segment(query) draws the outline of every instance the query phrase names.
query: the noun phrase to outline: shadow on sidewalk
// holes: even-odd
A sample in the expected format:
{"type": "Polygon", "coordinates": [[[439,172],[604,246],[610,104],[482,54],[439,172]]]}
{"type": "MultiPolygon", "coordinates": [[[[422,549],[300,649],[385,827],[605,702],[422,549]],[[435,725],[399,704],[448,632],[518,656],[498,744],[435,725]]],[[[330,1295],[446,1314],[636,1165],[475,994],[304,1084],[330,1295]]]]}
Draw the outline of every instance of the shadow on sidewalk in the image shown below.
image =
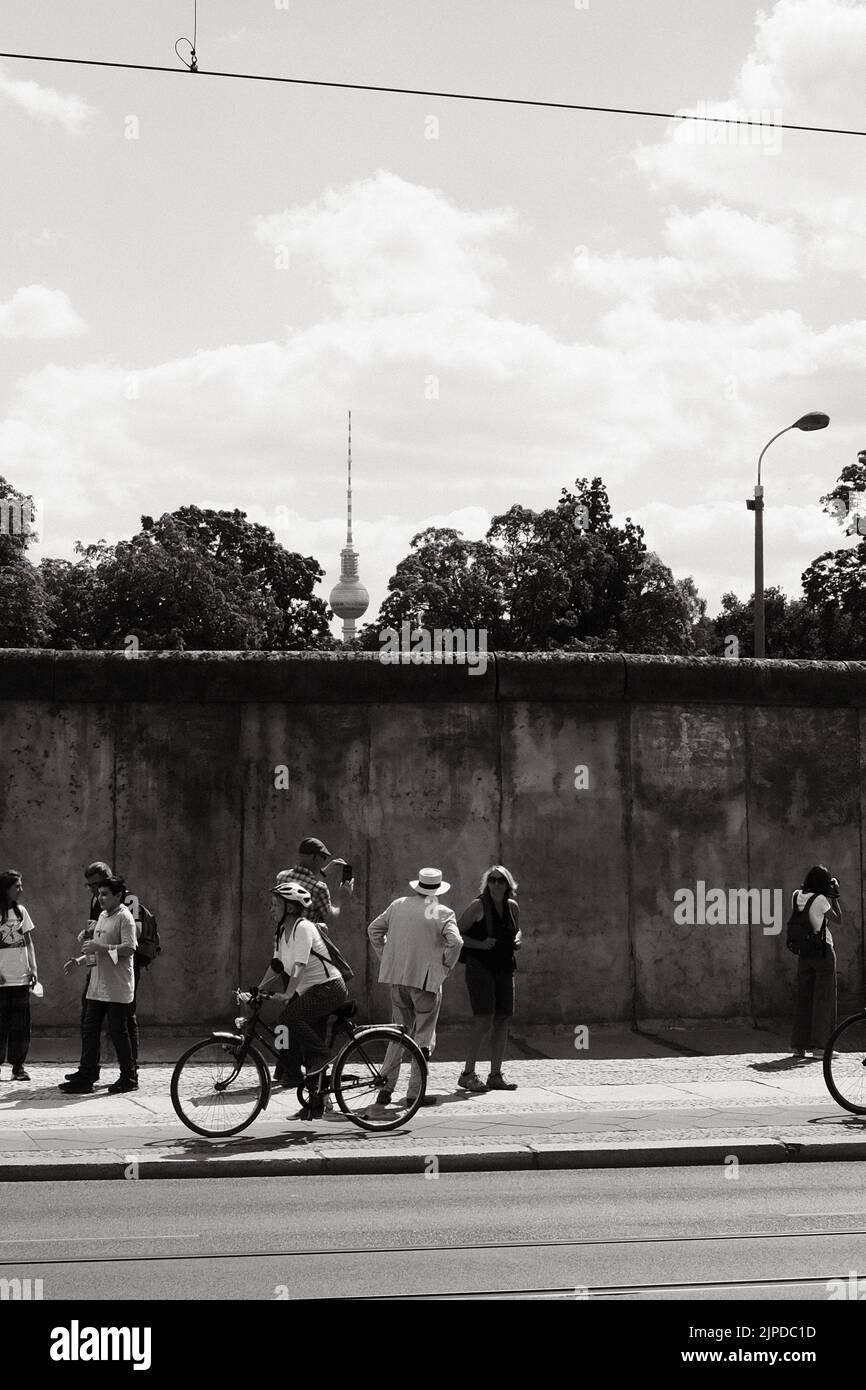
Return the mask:
{"type": "Polygon", "coordinates": [[[303,1148],[318,1143],[358,1145],[370,1140],[397,1139],[412,1132],[411,1124],[394,1131],[375,1133],[364,1131],[347,1121],[348,1128],[336,1131],[331,1123],[303,1122],[307,1133],[290,1132],[267,1136],[239,1136],[222,1140],[192,1137],[169,1141],[155,1139],[136,1145],[141,1154],[149,1149],[158,1148],[162,1155],[232,1155],[277,1152],[303,1148]]]}
{"type": "Polygon", "coordinates": [[[791,1070],[809,1070],[809,1065],[821,1067],[821,1059],[809,1057],[805,1058],[798,1058],[791,1055],[766,1062],[748,1063],[749,1068],[761,1072],[775,1072],[791,1070]]]}

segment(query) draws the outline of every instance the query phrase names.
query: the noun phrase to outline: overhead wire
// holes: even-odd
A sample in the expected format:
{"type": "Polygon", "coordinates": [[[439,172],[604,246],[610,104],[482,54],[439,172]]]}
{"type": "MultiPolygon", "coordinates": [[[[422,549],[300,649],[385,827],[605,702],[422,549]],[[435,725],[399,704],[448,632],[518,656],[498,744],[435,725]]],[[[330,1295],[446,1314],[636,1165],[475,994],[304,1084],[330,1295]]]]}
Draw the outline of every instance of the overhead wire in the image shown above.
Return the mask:
{"type": "MultiPolygon", "coordinates": [[[[274,75],[198,69],[195,50],[191,43],[193,61],[187,68],[201,75],[220,78],[374,93],[425,97],[438,99],[488,103],[545,109],[675,120],[844,136],[866,136],[866,130],[725,116],[714,116],[681,111],[672,112],[472,93],[310,79],[274,75]]],[[[160,65],[6,52],[0,52],[0,59],[100,67],[109,69],[176,74],[180,69],[160,65]]]]}

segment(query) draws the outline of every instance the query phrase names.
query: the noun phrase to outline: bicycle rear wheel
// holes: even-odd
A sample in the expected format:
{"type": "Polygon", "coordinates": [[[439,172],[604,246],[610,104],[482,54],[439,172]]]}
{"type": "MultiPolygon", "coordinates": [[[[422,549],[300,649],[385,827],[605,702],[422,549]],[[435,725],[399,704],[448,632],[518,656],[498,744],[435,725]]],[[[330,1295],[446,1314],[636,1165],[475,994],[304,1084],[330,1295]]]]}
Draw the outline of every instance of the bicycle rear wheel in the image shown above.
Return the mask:
{"type": "Polygon", "coordinates": [[[264,1062],[259,1053],[251,1048],[239,1064],[238,1056],[242,1045],[226,1039],[208,1038],[193,1045],[177,1062],[171,1080],[171,1098],[176,1114],[189,1129],[206,1137],[224,1137],[236,1134],[248,1127],[262,1110],[269,1092],[269,1080],[264,1062]]]}
{"type": "Polygon", "coordinates": [[[866,1114],[866,1010],[844,1020],[831,1036],[824,1053],[823,1064],[824,1079],[830,1093],[840,1106],[852,1113],[859,1115],[866,1114]],[[833,1051],[840,1053],[837,1057],[833,1057],[833,1051]]]}
{"type": "Polygon", "coordinates": [[[340,1109],[358,1126],[371,1131],[389,1131],[407,1123],[417,1111],[426,1092],[427,1064],[421,1049],[406,1035],[395,1029],[384,1027],[359,1031],[338,1058],[333,1075],[332,1088],[340,1109]],[[378,1098],[384,1090],[392,1093],[389,1102],[380,1104],[378,1098]],[[411,1102],[408,1098],[410,1079],[412,1083],[411,1102]]]}

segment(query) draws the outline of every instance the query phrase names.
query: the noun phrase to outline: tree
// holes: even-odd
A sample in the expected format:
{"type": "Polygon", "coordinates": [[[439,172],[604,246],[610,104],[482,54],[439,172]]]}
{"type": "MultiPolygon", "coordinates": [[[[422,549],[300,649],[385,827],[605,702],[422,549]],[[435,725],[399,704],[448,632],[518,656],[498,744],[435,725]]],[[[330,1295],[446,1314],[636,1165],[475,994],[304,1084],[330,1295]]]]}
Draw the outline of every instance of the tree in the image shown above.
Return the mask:
{"type": "Polygon", "coordinates": [[[128,542],[76,544],[77,562],[47,560],[42,567],[54,646],[117,647],[133,634],[144,649],[279,650],[333,646],[325,604],[311,593],[323,572],[313,558],[285,551],[266,527],[248,522],[243,511],[217,512],[190,506],[158,518],[142,517],[142,530],[128,542]]]}
{"type": "Polygon", "coordinates": [[[484,540],[470,541],[448,528],[432,528],[412,538],[412,553],[399,562],[377,621],[363,630],[360,645],[375,646],[381,629],[409,621],[412,627],[486,629],[488,646],[506,650],[627,650],[692,651],[706,608],[690,580],[677,582],[656,556],[648,557],[641,528],[628,518],[623,528],[612,526],[609,500],[601,478],[575,480],[575,492],[563,488],[556,506],[537,512],[517,504],[493,518],[484,540]]]}
{"type": "Polygon", "coordinates": [[[496,555],[486,542],[467,541],[455,529],[430,527],[412,537],[410,554],[400,561],[388,585],[389,592],[382,604],[376,621],[365,625],[358,637],[357,645],[362,649],[375,650],[381,645],[380,635],[386,627],[399,631],[403,622],[409,622],[413,628],[448,629],[473,627],[486,630],[489,649],[498,643],[502,621],[500,594],[490,575],[496,566],[496,555]]]}

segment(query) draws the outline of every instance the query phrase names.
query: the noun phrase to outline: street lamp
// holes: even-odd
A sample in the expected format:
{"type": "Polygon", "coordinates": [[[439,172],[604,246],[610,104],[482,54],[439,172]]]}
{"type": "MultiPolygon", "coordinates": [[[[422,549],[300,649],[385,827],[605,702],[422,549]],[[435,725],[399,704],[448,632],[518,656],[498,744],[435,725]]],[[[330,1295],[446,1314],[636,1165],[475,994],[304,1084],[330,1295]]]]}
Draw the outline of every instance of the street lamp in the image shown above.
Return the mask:
{"type": "Polygon", "coordinates": [[[755,512],[755,597],[754,620],[754,656],[761,659],[765,657],[765,631],[763,553],[763,488],[761,484],[761,462],[768,447],[784,433],[794,428],[808,432],[823,429],[829,425],[829,416],[821,412],[810,412],[774,435],[762,449],[758,462],[757,484],[754,493],[754,500],[748,498],[746,502],[747,509],[755,512]]]}

